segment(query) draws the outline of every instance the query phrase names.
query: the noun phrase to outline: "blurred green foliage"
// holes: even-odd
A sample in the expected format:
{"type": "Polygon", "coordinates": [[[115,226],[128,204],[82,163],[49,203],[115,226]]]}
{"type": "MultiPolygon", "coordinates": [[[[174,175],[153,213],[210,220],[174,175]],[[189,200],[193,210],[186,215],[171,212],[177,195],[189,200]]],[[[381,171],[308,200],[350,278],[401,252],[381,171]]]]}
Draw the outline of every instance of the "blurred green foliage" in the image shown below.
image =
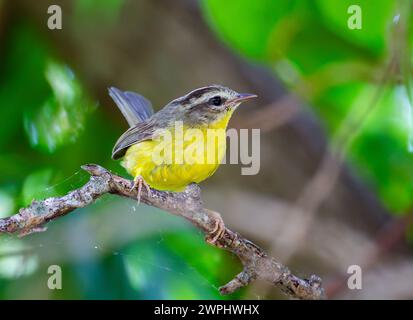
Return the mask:
{"type": "MultiPolygon", "coordinates": [[[[155,299],[222,299],[229,298],[220,296],[216,284],[227,282],[232,273],[240,270],[217,268],[217,265],[233,265],[231,261],[214,248],[205,246],[204,240],[193,232],[183,233],[165,233],[161,244],[157,244],[155,238],[134,244],[127,249],[124,259],[131,286],[142,293],[146,298],[155,299]]],[[[239,291],[230,298],[241,297],[239,291]]]]}
{"type": "MultiPolygon", "coordinates": [[[[358,0],[362,9],[363,27],[360,31],[347,28],[348,8],[354,2],[350,0],[333,1],[327,0],[202,0],[202,8],[211,27],[222,40],[240,54],[269,68],[295,93],[310,103],[315,114],[319,116],[334,145],[340,141],[341,134],[351,123],[371,111],[352,141],[346,157],[360,175],[375,189],[385,205],[395,213],[406,213],[413,203],[413,126],[410,57],[398,53],[411,51],[412,35],[407,1],[381,0],[379,6],[375,0],[358,0]],[[386,76],[388,81],[384,86],[380,82],[380,74],[393,57],[401,68],[386,76]],[[381,97],[372,105],[378,91],[381,97]]],[[[78,170],[81,164],[95,162],[117,172],[124,173],[119,164],[110,159],[110,151],[121,130],[99,107],[71,68],[58,58],[50,44],[32,26],[17,20],[10,26],[2,48],[0,66],[0,151],[0,216],[7,216],[33,200],[66,193],[87,181],[88,175],[78,170]]],[[[117,212],[116,201],[110,197],[55,222],[54,227],[65,224],[85,227],[72,230],[68,241],[65,235],[35,235],[23,240],[0,236],[0,298],[156,299],[199,298],[220,299],[216,286],[227,282],[239,269],[239,262],[220,250],[205,245],[199,233],[187,230],[160,232],[134,238],[111,249],[104,244],[100,248],[84,239],[96,226],[88,226],[83,217],[100,216],[105,209],[117,212]],[[48,265],[57,263],[63,267],[64,291],[51,291],[46,288],[48,265]],[[66,261],[60,256],[50,260],[49,251],[63,251],[63,247],[71,255],[66,261]]],[[[124,4],[121,0],[84,0],[76,0],[73,6],[80,31],[86,24],[110,27],[118,18],[124,4]]],[[[230,297],[242,297],[242,291],[230,297]]],[[[112,228],[108,219],[103,225],[112,228]]]]}
{"type": "Polygon", "coordinates": [[[352,138],[347,158],[360,175],[375,189],[385,205],[395,214],[406,213],[411,209],[413,202],[413,170],[412,125],[411,48],[412,44],[411,3],[406,0],[382,0],[379,5],[375,0],[361,0],[356,3],[362,10],[362,29],[351,30],[346,23],[351,15],[348,10],[355,1],[303,0],[256,1],[242,0],[203,0],[202,5],[206,18],[219,37],[239,53],[267,66],[296,94],[308,101],[325,126],[333,144],[337,147],[346,131],[352,138]],[[399,66],[385,73],[389,60],[399,66]],[[361,127],[353,126],[363,118],[361,127]],[[383,84],[380,80],[385,72],[383,84]]]}
{"type": "Polygon", "coordinates": [[[50,153],[54,151],[60,146],[69,143],[75,142],[78,134],[83,130],[87,115],[92,109],[92,103],[87,99],[79,83],[74,77],[73,72],[68,68],[56,63],[49,61],[46,66],[45,77],[50,87],[52,92],[40,108],[31,109],[25,116],[25,128],[32,146],[45,150],[50,153]]]}
{"type": "Polygon", "coordinates": [[[103,21],[107,24],[113,23],[117,20],[122,9],[124,5],[124,0],[75,0],[74,4],[76,19],[78,22],[95,24],[103,21]]]}
{"type": "MultiPolygon", "coordinates": [[[[0,129],[0,217],[14,214],[19,207],[28,205],[34,200],[64,194],[85,183],[89,178],[87,174],[79,170],[80,164],[96,162],[119,173],[124,173],[118,162],[111,160],[110,154],[113,144],[123,129],[113,126],[113,119],[105,115],[69,66],[59,60],[47,41],[30,25],[20,21],[11,27],[2,53],[4,58],[0,63],[0,116],[3,120],[0,129]]],[[[111,214],[119,212],[114,208],[118,200],[109,197],[53,223],[53,228],[46,233],[21,239],[0,235],[0,299],[40,298],[105,299],[150,299],[204,298],[221,299],[216,286],[230,280],[239,265],[238,261],[233,259],[221,250],[206,246],[200,234],[185,228],[177,234],[175,230],[152,231],[152,235],[143,238],[139,233],[127,243],[122,243],[115,247],[105,243],[99,248],[86,240],[91,230],[79,228],[70,229],[70,241],[65,240],[65,234],[51,234],[61,224],[73,225],[86,224],[86,217],[100,216],[103,210],[112,210],[111,214]],[[52,291],[47,288],[47,267],[52,264],[59,264],[63,271],[63,290],[52,291]]],[[[109,14],[112,7],[120,8],[122,1],[106,1],[109,7],[99,8],[109,14]]],[[[78,2],[78,14],[91,10],[86,1],[78,2]]],[[[150,220],[155,209],[151,208],[145,219],[150,220]]],[[[103,224],[110,228],[111,220],[104,220],[103,224]]],[[[89,0],[89,6],[96,2],[89,0]]],[[[117,242],[115,238],[107,242],[117,242]]],[[[129,211],[138,211],[133,207],[129,211]]],[[[240,297],[239,293],[232,298],[240,297]]]]}

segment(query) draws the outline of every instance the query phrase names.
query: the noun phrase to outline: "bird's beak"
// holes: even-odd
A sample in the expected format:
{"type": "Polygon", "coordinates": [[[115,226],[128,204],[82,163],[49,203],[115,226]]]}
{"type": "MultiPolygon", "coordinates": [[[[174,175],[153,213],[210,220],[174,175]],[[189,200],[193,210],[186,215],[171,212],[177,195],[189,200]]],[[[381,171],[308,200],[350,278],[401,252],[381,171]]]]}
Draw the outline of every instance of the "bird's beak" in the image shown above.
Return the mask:
{"type": "Polygon", "coordinates": [[[258,96],[254,94],[242,93],[238,93],[237,96],[229,101],[231,104],[236,103],[240,103],[250,99],[255,98],[258,96]]]}

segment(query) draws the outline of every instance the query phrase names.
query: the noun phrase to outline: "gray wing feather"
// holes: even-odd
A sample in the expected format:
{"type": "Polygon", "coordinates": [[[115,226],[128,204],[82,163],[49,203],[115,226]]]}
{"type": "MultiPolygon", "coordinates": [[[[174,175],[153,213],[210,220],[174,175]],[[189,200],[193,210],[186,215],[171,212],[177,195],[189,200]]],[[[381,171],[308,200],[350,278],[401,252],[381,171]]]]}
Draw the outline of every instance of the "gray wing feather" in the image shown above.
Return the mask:
{"type": "Polygon", "coordinates": [[[119,138],[114,147],[112,151],[112,158],[115,160],[121,158],[126,152],[127,148],[134,144],[147,140],[151,140],[156,129],[153,122],[149,120],[150,121],[145,122],[141,122],[137,124],[129,129],[119,138]]]}
{"type": "Polygon", "coordinates": [[[151,104],[149,100],[142,96],[136,93],[128,91],[124,92],[114,87],[109,87],[109,94],[112,98],[120,110],[127,121],[130,127],[132,127],[141,122],[145,121],[153,115],[153,109],[151,104]]]}

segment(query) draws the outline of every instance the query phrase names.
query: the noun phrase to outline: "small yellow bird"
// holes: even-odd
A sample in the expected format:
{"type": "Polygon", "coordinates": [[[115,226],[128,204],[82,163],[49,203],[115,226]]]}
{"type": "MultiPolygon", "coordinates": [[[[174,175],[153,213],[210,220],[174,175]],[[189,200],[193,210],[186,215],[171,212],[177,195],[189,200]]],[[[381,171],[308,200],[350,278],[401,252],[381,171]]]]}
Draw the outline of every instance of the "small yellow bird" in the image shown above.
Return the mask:
{"type": "Polygon", "coordinates": [[[141,95],[131,92],[125,92],[113,87],[109,88],[109,93],[131,127],[117,141],[112,152],[112,159],[117,159],[124,157],[122,165],[134,178],[134,187],[138,187],[138,198],[139,200],[143,184],[150,194],[150,188],[175,192],[183,191],[190,183],[198,183],[210,177],[216,170],[224,157],[226,148],[226,129],[231,116],[235,110],[243,101],[257,96],[252,94],[241,94],[220,85],[212,85],[194,90],[182,97],[173,100],[158,112],[154,113],[150,102],[141,95]],[[154,155],[161,146],[161,142],[165,146],[165,141],[169,141],[166,146],[170,148],[171,157],[169,162],[159,162],[155,160],[154,155]],[[187,137],[190,129],[196,129],[202,136],[197,139],[187,137]],[[163,141],[158,138],[165,132],[170,133],[171,139],[163,141]],[[206,139],[212,129],[215,133],[216,139],[206,139]],[[213,161],[205,161],[213,153],[213,161]],[[191,154],[191,161],[188,160],[187,151],[191,154]],[[177,124],[181,124],[182,132],[179,131],[177,124]],[[179,152],[185,156],[178,156],[179,152]]]}

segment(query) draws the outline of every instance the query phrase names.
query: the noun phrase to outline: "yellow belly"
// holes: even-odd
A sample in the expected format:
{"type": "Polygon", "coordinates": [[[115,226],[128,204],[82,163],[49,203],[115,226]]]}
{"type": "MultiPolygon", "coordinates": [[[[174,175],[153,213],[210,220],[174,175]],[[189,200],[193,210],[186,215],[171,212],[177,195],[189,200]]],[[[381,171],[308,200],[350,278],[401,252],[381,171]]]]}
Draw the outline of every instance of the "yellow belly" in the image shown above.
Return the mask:
{"type": "MultiPolygon", "coordinates": [[[[132,146],[127,150],[122,164],[128,172],[134,177],[141,176],[152,188],[177,192],[183,191],[190,183],[198,183],[210,177],[218,168],[225,154],[226,146],[226,134],[225,130],[228,119],[224,119],[211,128],[211,127],[199,130],[203,133],[203,139],[193,137],[190,140],[186,134],[183,138],[179,135],[172,134],[173,139],[170,145],[170,149],[172,153],[172,161],[160,164],[158,159],[154,161],[154,150],[159,150],[161,141],[155,140],[144,141],[132,146]],[[181,154],[178,150],[182,150],[181,154]]],[[[185,127],[183,132],[187,133],[185,127]]]]}

